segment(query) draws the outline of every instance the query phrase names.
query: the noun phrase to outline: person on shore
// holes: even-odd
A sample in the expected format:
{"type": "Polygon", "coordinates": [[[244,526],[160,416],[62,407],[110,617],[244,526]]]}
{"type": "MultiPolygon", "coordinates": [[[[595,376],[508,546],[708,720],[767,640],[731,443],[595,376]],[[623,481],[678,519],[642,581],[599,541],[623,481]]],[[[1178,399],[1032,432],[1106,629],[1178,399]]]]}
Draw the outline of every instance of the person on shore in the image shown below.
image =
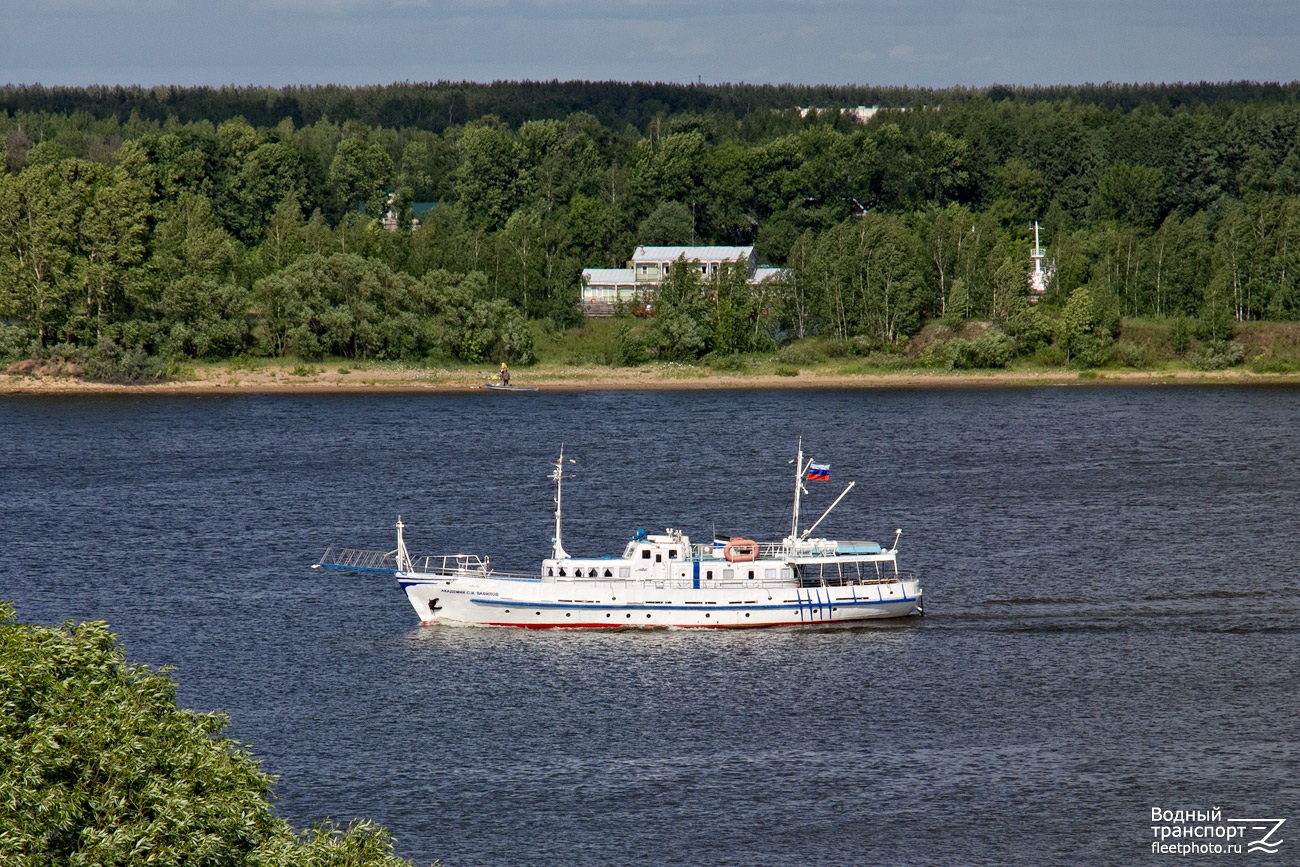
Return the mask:
{"type": "Polygon", "coordinates": [[[508,386],[510,375],[506,363],[502,361],[498,375],[498,377],[502,385],[508,386]]]}

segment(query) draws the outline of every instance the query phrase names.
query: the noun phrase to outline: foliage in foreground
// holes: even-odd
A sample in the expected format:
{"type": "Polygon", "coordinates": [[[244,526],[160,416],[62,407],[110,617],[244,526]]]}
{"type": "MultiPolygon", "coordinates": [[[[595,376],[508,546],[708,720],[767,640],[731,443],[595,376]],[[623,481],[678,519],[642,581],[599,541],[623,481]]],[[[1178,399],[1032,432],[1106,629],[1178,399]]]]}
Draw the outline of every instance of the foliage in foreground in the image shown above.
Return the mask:
{"type": "Polygon", "coordinates": [[[294,867],[398,867],[409,863],[396,857],[387,831],[363,820],[343,828],[327,822],[300,834],[274,815],[270,802],[272,780],[240,744],[221,735],[229,720],[221,714],[192,712],[175,705],[175,684],[167,675],[127,661],[121,644],[102,621],[51,628],[16,623],[13,605],[0,602],[0,861],[12,867],[61,867],[65,865],[150,865],[294,867]]]}

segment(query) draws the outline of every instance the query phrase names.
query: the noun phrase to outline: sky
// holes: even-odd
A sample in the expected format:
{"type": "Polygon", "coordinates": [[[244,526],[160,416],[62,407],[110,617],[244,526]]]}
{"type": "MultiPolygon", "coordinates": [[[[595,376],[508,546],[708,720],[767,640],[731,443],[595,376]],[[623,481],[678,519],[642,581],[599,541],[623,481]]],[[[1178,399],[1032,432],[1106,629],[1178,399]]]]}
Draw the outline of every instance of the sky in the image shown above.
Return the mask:
{"type": "Polygon", "coordinates": [[[927,87],[1224,81],[1300,81],[1300,4],[1295,0],[846,0],[187,0],[0,0],[0,84],[87,85],[269,86],[451,81],[546,80],[863,85],[927,87]]]}

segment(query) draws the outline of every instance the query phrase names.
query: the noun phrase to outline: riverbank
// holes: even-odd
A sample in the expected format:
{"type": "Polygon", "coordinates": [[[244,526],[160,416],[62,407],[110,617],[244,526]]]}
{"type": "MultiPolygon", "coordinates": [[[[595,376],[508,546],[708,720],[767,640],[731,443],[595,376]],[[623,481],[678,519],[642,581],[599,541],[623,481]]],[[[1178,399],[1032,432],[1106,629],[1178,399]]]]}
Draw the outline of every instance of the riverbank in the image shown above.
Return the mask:
{"type": "MultiPolygon", "coordinates": [[[[926,388],[1097,385],[1252,384],[1300,385],[1300,374],[1258,374],[1239,369],[1209,372],[1189,370],[1139,371],[1092,371],[1044,370],[853,372],[831,366],[788,373],[718,371],[702,366],[669,364],[624,368],[543,365],[516,370],[512,382],[549,391],[759,389],[772,388],[926,388]]],[[[65,372],[35,371],[0,373],[0,394],[120,393],[143,394],[418,392],[459,392],[481,389],[491,374],[491,369],[443,369],[381,364],[356,366],[333,364],[268,364],[252,366],[206,365],[189,368],[179,377],[163,382],[127,385],[89,381],[65,372]]]]}

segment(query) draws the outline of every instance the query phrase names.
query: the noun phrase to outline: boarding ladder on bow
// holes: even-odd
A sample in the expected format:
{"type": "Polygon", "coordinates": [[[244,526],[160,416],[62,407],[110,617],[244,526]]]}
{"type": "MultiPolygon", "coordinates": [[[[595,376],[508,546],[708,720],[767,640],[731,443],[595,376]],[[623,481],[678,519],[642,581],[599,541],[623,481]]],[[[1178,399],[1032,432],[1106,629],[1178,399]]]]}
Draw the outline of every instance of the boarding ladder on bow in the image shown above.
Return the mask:
{"type": "Polygon", "coordinates": [[[364,571],[388,573],[398,573],[397,550],[386,552],[345,548],[337,548],[330,547],[322,556],[319,562],[312,568],[329,568],[356,571],[364,571]]]}

